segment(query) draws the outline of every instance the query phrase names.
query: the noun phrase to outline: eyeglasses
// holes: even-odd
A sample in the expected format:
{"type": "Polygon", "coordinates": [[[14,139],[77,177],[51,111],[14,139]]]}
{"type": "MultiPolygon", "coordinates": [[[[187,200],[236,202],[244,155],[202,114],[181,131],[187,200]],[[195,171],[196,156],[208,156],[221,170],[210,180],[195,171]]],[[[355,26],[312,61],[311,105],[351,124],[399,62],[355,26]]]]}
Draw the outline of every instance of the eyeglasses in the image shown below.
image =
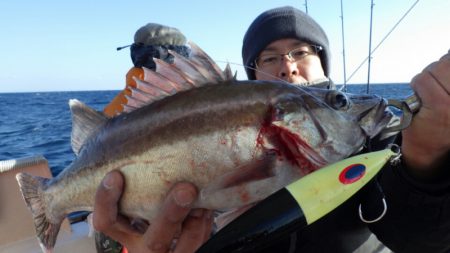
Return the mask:
{"type": "Polygon", "coordinates": [[[259,57],[255,59],[255,65],[257,69],[269,69],[278,66],[282,63],[284,55],[287,55],[290,61],[297,62],[302,60],[309,55],[317,55],[323,48],[317,45],[305,45],[298,48],[292,50],[285,54],[266,54],[259,57]]]}

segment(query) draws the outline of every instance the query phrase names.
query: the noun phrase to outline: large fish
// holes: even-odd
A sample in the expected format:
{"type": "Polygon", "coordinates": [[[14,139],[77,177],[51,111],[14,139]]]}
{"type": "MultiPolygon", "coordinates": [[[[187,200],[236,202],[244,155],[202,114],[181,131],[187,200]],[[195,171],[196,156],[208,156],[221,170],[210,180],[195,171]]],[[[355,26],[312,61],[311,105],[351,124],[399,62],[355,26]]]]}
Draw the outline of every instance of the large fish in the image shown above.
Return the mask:
{"type": "Polygon", "coordinates": [[[145,81],[138,81],[138,87],[128,101],[127,112],[110,119],[76,100],[69,102],[73,117],[72,147],[77,156],[71,165],[54,178],[46,179],[18,173],[17,178],[24,198],[32,212],[41,246],[45,252],[50,252],[54,246],[61,223],[68,213],[84,210],[92,211],[96,189],[107,172],[119,169],[125,176],[125,188],[120,204],[120,212],[130,217],[151,221],[160,207],[165,194],[176,181],[192,181],[200,191],[200,196],[194,206],[216,210],[228,210],[256,202],[304,175],[324,166],[347,157],[361,149],[367,139],[379,133],[389,122],[391,114],[386,111],[386,102],[382,98],[371,95],[353,95],[331,90],[302,87],[280,82],[234,81],[228,68],[223,72],[204,52],[192,43],[192,54],[188,60],[172,52],[175,57],[173,65],[157,60],[157,72],[145,70],[145,81]]]}

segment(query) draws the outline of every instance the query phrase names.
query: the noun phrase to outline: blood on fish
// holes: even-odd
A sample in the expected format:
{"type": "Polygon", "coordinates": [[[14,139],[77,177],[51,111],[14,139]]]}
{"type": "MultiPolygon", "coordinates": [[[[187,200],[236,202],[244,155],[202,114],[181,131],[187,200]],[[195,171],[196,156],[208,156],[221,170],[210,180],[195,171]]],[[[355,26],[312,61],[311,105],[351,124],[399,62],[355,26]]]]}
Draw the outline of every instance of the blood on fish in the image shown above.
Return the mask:
{"type": "Polygon", "coordinates": [[[250,195],[248,191],[244,188],[246,187],[239,187],[239,196],[242,202],[244,203],[248,203],[250,199],[250,195]]]}
{"type": "Polygon", "coordinates": [[[303,152],[298,152],[298,148],[295,148],[301,146],[306,148],[312,150],[305,141],[304,141],[297,135],[291,132],[280,127],[278,127],[280,132],[280,135],[282,135],[281,139],[285,144],[287,153],[293,161],[294,160],[303,173],[308,174],[312,172],[317,169],[317,166],[313,165],[305,156],[303,152]],[[291,147],[291,149],[288,148],[291,147]]]}
{"type": "MultiPolygon", "coordinates": [[[[265,124],[262,124],[256,140],[256,145],[259,146],[265,150],[269,150],[275,152],[279,161],[286,159],[297,165],[302,172],[308,174],[313,171],[317,169],[302,153],[298,151],[298,146],[308,147],[308,144],[304,141],[297,135],[288,130],[278,126],[266,122],[265,124]],[[276,144],[270,148],[271,149],[266,148],[266,140],[270,140],[271,144],[276,144]]],[[[271,119],[276,118],[272,112],[271,119]]]]}

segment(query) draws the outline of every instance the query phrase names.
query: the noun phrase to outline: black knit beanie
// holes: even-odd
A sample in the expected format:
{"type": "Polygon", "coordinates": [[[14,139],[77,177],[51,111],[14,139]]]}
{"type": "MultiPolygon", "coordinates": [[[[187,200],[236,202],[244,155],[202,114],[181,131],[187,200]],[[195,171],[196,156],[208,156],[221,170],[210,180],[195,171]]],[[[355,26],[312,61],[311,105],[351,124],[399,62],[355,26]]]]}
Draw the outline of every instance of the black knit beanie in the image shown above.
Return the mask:
{"type": "MultiPolygon", "coordinates": [[[[324,31],[317,22],[316,22],[307,14],[297,9],[290,6],[286,6],[268,10],[259,15],[253,22],[248,29],[243,39],[242,56],[244,66],[255,67],[254,62],[261,52],[271,43],[280,39],[293,38],[310,44],[322,46],[323,50],[319,52],[319,55],[324,72],[327,78],[329,74],[330,56],[328,39],[324,31]]],[[[250,80],[256,79],[254,70],[250,68],[245,68],[247,75],[250,80]]]]}

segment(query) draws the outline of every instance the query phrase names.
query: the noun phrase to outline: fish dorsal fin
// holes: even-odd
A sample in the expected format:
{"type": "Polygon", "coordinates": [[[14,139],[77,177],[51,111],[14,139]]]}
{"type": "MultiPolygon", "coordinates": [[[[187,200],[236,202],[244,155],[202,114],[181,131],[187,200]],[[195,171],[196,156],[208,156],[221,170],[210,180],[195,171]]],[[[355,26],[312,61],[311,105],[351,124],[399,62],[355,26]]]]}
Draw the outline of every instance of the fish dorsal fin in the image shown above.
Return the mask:
{"type": "Polygon", "coordinates": [[[190,59],[197,64],[202,67],[201,71],[209,73],[213,77],[209,78],[211,80],[209,81],[216,80],[216,82],[220,82],[225,80],[229,80],[227,76],[213,60],[199,47],[195,44],[196,43],[191,42],[189,44],[191,48],[191,54],[190,59]]]}
{"type": "Polygon", "coordinates": [[[225,76],[225,79],[228,80],[236,80],[237,76],[237,70],[233,76],[232,71],[229,63],[228,63],[225,68],[224,72],[223,72],[225,76]]]}
{"type": "Polygon", "coordinates": [[[169,94],[175,94],[177,91],[183,89],[178,84],[171,81],[165,77],[158,73],[147,68],[143,67],[144,71],[144,77],[143,82],[138,78],[134,77],[134,79],[138,84],[139,82],[140,89],[148,93],[155,92],[158,90],[160,90],[164,91],[169,94]]]}
{"type": "Polygon", "coordinates": [[[131,96],[127,96],[127,102],[124,106],[124,112],[130,112],[146,105],[177,93],[183,91],[207,85],[213,85],[222,82],[230,81],[234,78],[229,65],[227,65],[224,71],[201,49],[192,42],[188,42],[191,48],[191,55],[187,58],[171,50],[168,51],[174,58],[172,65],[160,59],[153,59],[157,66],[155,71],[143,67],[144,75],[143,81],[134,77],[137,85],[136,88],[131,89],[131,96]]]}
{"type": "Polygon", "coordinates": [[[78,155],[81,148],[89,137],[96,133],[100,126],[102,126],[107,119],[103,114],[89,107],[76,99],[71,99],[69,102],[70,109],[72,113],[72,123],[71,144],[73,152],[78,155]]]}

